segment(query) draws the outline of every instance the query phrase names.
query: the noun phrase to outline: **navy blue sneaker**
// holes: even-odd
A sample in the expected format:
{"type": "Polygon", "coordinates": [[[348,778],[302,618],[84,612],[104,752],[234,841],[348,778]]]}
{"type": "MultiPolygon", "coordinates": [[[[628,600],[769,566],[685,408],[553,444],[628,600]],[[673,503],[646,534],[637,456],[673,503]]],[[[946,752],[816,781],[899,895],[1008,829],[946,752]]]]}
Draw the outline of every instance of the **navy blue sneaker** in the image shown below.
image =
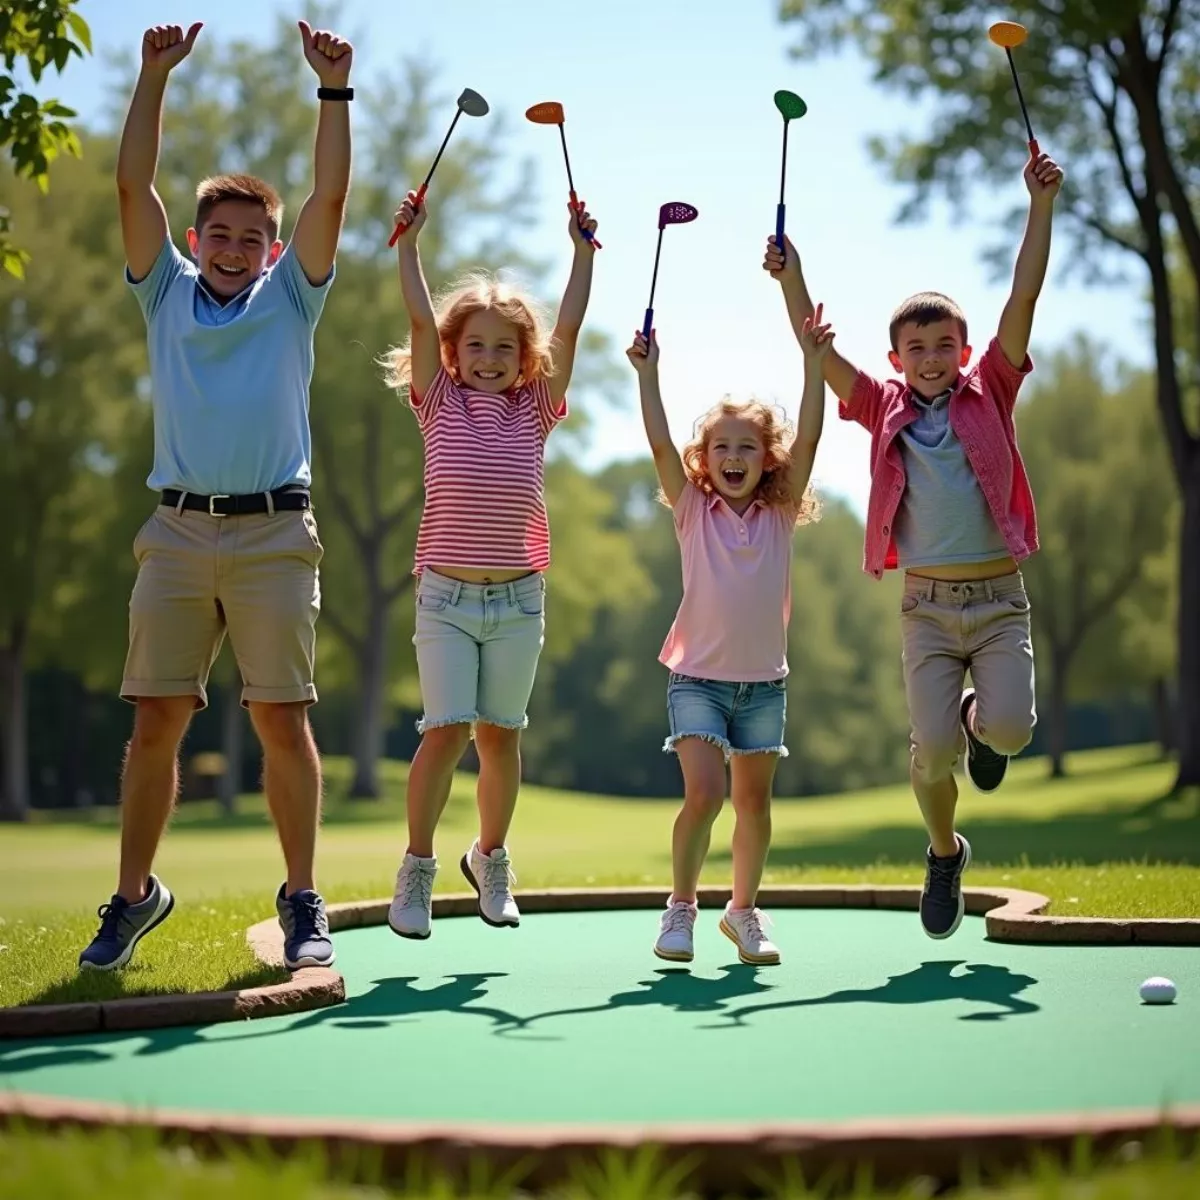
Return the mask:
{"type": "Polygon", "coordinates": [[[277,913],[285,936],[284,951],[284,963],[287,968],[294,971],[303,967],[330,967],[335,960],[335,952],[329,934],[328,920],[323,899],[316,891],[304,889],[285,897],[286,883],[280,887],[276,900],[277,913]]]}
{"type": "Polygon", "coordinates": [[[927,851],[927,873],[920,901],[920,916],[923,929],[929,937],[938,940],[950,937],[959,928],[965,912],[965,902],[961,886],[961,878],[971,861],[971,848],[966,838],[955,834],[960,847],[957,855],[950,857],[937,857],[930,847],[927,851]]]}
{"type": "Polygon", "coordinates": [[[115,893],[108,903],[97,909],[101,920],[100,928],[87,948],[81,952],[78,962],[81,969],[98,970],[112,970],[123,967],[129,962],[139,940],[164,921],[174,908],[174,897],[155,875],[150,875],[146,897],[134,905],[115,893]]]}
{"type": "Polygon", "coordinates": [[[977,738],[972,731],[968,719],[969,713],[977,695],[972,688],[963,692],[960,710],[961,721],[966,735],[968,747],[967,770],[976,790],[983,793],[993,792],[1001,785],[1006,773],[1009,757],[996,751],[977,738]]]}

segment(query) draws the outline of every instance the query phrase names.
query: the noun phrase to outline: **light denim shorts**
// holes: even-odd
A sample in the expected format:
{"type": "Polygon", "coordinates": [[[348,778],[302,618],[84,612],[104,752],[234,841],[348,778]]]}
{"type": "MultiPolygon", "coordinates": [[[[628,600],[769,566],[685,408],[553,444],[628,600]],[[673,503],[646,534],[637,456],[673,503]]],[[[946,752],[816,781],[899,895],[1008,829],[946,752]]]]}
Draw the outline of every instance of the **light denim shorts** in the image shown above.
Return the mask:
{"type": "Polygon", "coordinates": [[[784,741],[786,717],[786,680],[741,683],[700,679],[672,672],[668,683],[667,703],[671,734],[664,744],[664,751],[673,751],[681,738],[697,737],[719,746],[726,756],[758,753],[776,753],[783,757],[788,756],[784,741]]]}
{"type": "Polygon", "coordinates": [[[417,587],[414,637],[424,714],[417,724],[418,731],[454,724],[479,722],[522,730],[528,723],[527,708],[544,639],[545,578],[537,572],[509,583],[478,585],[452,580],[427,568],[422,571],[417,587]]]}

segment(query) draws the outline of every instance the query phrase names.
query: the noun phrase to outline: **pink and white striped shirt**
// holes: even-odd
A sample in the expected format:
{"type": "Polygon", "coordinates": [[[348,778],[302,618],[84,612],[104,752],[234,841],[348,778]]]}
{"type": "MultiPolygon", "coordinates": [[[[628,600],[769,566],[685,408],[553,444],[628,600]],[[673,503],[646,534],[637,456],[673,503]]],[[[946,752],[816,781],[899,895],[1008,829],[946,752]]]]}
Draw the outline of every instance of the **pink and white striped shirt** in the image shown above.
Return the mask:
{"type": "Polygon", "coordinates": [[[544,454],[547,435],[567,414],[566,399],[556,409],[546,379],[539,379],[508,393],[490,393],[462,387],[441,367],[424,398],[410,390],[410,400],[425,442],[424,486],[425,502],[416,545],[414,573],[438,564],[465,568],[545,571],[550,563],[550,534],[544,494],[544,454]]]}

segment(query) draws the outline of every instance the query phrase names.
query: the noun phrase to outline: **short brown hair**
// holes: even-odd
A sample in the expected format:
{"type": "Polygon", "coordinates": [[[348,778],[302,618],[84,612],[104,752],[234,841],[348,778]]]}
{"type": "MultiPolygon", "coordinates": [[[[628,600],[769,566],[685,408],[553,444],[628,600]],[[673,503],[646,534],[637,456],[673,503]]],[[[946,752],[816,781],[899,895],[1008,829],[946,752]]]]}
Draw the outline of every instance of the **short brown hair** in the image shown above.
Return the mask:
{"type": "Polygon", "coordinates": [[[949,319],[957,322],[964,346],[968,341],[966,317],[961,308],[950,298],[940,293],[928,291],[915,294],[902,302],[892,315],[889,328],[892,351],[898,350],[898,337],[900,329],[906,324],[912,323],[920,327],[949,319]]]}
{"type": "Polygon", "coordinates": [[[283,202],[276,190],[264,181],[250,174],[225,174],[204,179],[198,186],[196,191],[197,207],[195,228],[200,231],[216,205],[226,201],[241,201],[260,205],[266,214],[270,240],[275,241],[278,236],[283,213],[283,202]]]}

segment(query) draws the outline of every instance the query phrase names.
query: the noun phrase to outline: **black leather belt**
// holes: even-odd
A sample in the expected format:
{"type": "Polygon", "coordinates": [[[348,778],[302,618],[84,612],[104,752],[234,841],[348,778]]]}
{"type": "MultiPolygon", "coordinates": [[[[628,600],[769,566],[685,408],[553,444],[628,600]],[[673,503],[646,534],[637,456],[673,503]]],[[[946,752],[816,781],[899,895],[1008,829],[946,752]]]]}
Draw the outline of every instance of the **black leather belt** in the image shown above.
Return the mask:
{"type": "MultiPolygon", "coordinates": [[[[183,495],[183,510],[206,512],[212,516],[219,517],[269,513],[267,493],[257,493],[245,495],[203,495],[189,492],[184,493],[177,489],[164,489],[161,493],[161,505],[178,508],[183,495]]],[[[284,488],[272,491],[270,495],[274,511],[306,511],[312,507],[309,491],[297,488],[284,488]]]]}

